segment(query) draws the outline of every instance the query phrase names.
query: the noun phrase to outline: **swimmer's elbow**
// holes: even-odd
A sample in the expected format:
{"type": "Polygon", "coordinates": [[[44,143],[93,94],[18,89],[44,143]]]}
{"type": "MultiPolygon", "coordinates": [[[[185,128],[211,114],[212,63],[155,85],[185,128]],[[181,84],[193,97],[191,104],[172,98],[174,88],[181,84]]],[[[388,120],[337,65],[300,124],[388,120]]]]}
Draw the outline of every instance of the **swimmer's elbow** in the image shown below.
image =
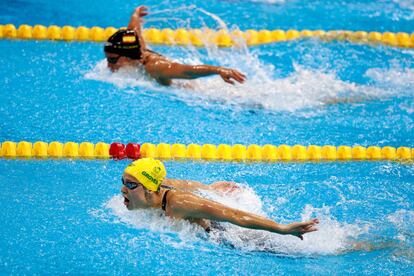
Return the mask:
{"type": "Polygon", "coordinates": [[[240,212],[235,211],[233,215],[232,213],[233,223],[239,226],[247,228],[251,228],[252,226],[252,220],[245,216],[240,212]]]}
{"type": "Polygon", "coordinates": [[[214,219],[219,221],[228,222],[242,227],[249,228],[251,227],[251,222],[248,217],[244,216],[244,212],[235,209],[227,208],[220,211],[215,210],[214,215],[214,219]]]}

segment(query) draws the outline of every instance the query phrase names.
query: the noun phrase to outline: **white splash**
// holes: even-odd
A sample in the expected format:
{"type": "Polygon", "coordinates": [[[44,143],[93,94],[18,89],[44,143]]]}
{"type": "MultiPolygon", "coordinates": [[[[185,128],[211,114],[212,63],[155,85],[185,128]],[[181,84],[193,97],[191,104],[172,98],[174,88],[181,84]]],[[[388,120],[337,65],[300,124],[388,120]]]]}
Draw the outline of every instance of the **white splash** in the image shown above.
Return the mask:
{"type": "Polygon", "coordinates": [[[389,93],[397,93],[401,95],[401,93],[405,94],[414,95],[414,91],[412,88],[414,85],[414,68],[402,68],[395,64],[391,69],[376,68],[372,68],[366,71],[365,75],[373,80],[383,87],[388,88],[389,86],[389,93]],[[398,89],[398,91],[394,90],[398,89]]]}
{"type": "Polygon", "coordinates": [[[243,85],[238,84],[234,86],[223,84],[220,79],[196,80],[194,82],[198,95],[202,95],[214,101],[220,101],[226,104],[262,108],[270,110],[287,111],[294,111],[306,108],[322,106],[326,104],[347,101],[352,101],[352,98],[360,98],[364,95],[376,95],[375,89],[358,85],[340,80],[334,74],[330,73],[302,68],[301,66],[295,66],[295,71],[286,78],[273,79],[263,76],[258,76],[259,72],[254,75],[249,75],[249,80],[243,85]]]}
{"type": "Polygon", "coordinates": [[[225,224],[226,231],[213,231],[210,238],[213,242],[229,244],[241,250],[254,251],[262,251],[297,256],[324,255],[331,255],[340,254],[351,249],[353,241],[360,235],[368,230],[368,227],[360,227],[356,225],[341,223],[330,217],[328,207],[318,209],[310,206],[305,206],[302,216],[302,220],[307,220],[313,217],[318,217],[321,222],[318,226],[318,231],[304,235],[304,241],[292,236],[285,236],[262,231],[245,229],[229,224],[225,224]]]}
{"type": "Polygon", "coordinates": [[[109,201],[105,203],[105,208],[111,210],[113,214],[117,217],[119,221],[137,229],[148,229],[155,232],[169,233],[170,232],[176,232],[191,238],[195,238],[194,234],[203,230],[200,227],[183,220],[174,220],[162,215],[162,210],[153,210],[153,209],[129,211],[123,203],[124,199],[120,194],[112,197],[109,201]]]}
{"type": "Polygon", "coordinates": [[[410,20],[414,19],[414,0],[393,0],[393,2],[397,4],[402,10],[394,9],[391,10],[392,19],[397,21],[401,19],[410,20]]]}
{"type": "MultiPolygon", "coordinates": [[[[250,55],[244,55],[236,53],[223,53],[219,49],[208,54],[219,60],[227,67],[237,68],[248,76],[248,80],[243,84],[230,85],[226,83],[218,76],[188,81],[178,80],[173,87],[162,87],[145,74],[142,68],[124,68],[112,74],[106,67],[105,61],[101,61],[89,72],[85,74],[85,78],[112,83],[118,87],[131,93],[131,88],[142,87],[152,91],[176,94],[182,100],[190,104],[205,105],[206,100],[215,103],[232,106],[261,108],[279,111],[294,111],[307,108],[321,106],[326,104],[344,101],[354,98],[368,97],[381,93],[376,89],[340,80],[334,74],[304,68],[298,65],[294,66],[295,71],[285,78],[277,78],[273,64],[262,64],[257,57],[250,55]]],[[[198,57],[194,56],[190,58],[181,58],[180,62],[192,64],[202,63],[198,57]]]]}
{"type": "Polygon", "coordinates": [[[152,79],[147,75],[142,67],[124,67],[117,71],[112,73],[107,66],[106,60],[102,60],[90,71],[85,74],[85,79],[101,81],[110,83],[122,89],[138,87],[143,87],[147,88],[156,89],[152,79]]]}
{"type": "Polygon", "coordinates": [[[409,239],[414,240],[413,237],[413,232],[412,227],[414,224],[414,211],[408,210],[399,210],[394,213],[387,216],[388,221],[389,221],[395,225],[398,231],[398,233],[397,237],[400,241],[404,241],[405,242],[409,239]]]}
{"type": "MultiPolygon", "coordinates": [[[[198,226],[182,220],[174,220],[164,216],[160,210],[142,210],[128,211],[123,204],[123,197],[119,195],[113,197],[103,206],[115,216],[114,223],[122,223],[138,229],[147,229],[154,232],[160,232],[164,242],[174,247],[185,248],[192,247],[207,238],[209,242],[219,245],[227,245],[243,251],[263,251],[296,256],[313,255],[338,254],[350,248],[350,243],[360,235],[368,230],[368,228],[339,222],[330,216],[328,207],[318,209],[308,205],[303,209],[302,220],[306,220],[317,216],[321,221],[319,231],[307,234],[304,241],[292,236],[284,236],[263,231],[246,229],[227,223],[220,223],[224,230],[213,230],[208,235],[198,226]],[[178,240],[170,237],[164,233],[174,233],[178,234],[178,240]]],[[[223,195],[219,195],[212,193],[203,193],[208,197],[224,204],[260,215],[265,215],[262,209],[262,202],[250,187],[243,186],[242,192],[223,195]]],[[[112,221],[107,217],[111,214],[97,215],[96,211],[94,216],[101,217],[105,222],[112,221]]]]}

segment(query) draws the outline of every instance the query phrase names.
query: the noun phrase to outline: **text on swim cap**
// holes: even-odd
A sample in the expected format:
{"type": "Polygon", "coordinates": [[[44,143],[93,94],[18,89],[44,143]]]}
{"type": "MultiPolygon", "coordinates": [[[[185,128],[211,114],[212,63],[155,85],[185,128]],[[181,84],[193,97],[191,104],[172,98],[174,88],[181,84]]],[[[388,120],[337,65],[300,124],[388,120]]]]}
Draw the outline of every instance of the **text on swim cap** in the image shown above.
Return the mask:
{"type": "Polygon", "coordinates": [[[144,170],[141,174],[151,181],[152,182],[157,185],[158,185],[158,181],[153,177],[146,172],[144,170]]]}

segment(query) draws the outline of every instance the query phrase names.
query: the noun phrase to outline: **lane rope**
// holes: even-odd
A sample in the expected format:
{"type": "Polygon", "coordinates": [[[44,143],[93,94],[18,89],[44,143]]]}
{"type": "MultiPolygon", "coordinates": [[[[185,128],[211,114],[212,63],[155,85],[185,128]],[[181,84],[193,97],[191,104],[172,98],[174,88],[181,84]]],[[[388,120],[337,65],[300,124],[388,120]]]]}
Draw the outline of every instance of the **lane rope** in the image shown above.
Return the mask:
{"type": "MultiPolygon", "coordinates": [[[[199,47],[209,45],[216,45],[219,47],[229,47],[242,45],[246,44],[250,46],[308,38],[317,38],[323,41],[347,41],[364,44],[379,44],[396,47],[410,48],[414,48],[414,33],[398,32],[374,32],[358,31],[336,30],[327,31],[321,30],[297,30],[291,29],[286,31],[282,30],[255,30],[251,29],[244,31],[236,30],[230,31],[222,29],[221,30],[203,29],[192,29],[188,30],[182,28],[173,30],[169,28],[161,29],[149,28],[142,31],[143,35],[147,43],[163,45],[193,45],[199,47]]],[[[107,40],[117,29],[113,27],[104,28],[95,26],[90,28],[84,26],[76,27],[66,25],[62,27],[55,25],[48,26],[38,25],[32,26],[24,24],[17,27],[11,23],[4,25],[0,25],[0,38],[7,39],[23,39],[69,41],[87,41],[102,42],[107,40]]]]}
{"type": "Polygon", "coordinates": [[[314,145],[305,146],[301,145],[274,145],[268,144],[261,146],[255,144],[247,145],[237,144],[233,145],[223,144],[218,145],[208,144],[172,144],[162,143],[158,144],[146,143],[141,144],[133,143],[123,144],[119,142],[108,143],[100,142],[95,144],[88,142],[69,142],[63,143],[55,141],[49,143],[41,141],[34,142],[20,141],[21,142],[3,141],[0,148],[0,158],[11,159],[15,158],[28,159],[32,158],[43,159],[52,158],[57,159],[64,158],[77,159],[122,159],[126,158],[134,160],[145,157],[151,157],[166,160],[197,160],[245,162],[251,161],[264,162],[293,161],[344,161],[367,160],[387,160],[414,161],[414,148],[406,147],[396,147],[386,146],[382,147],[374,146],[365,147],[357,145],[352,147],[343,145],[339,146],[327,145],[322,146],[314,145]]]}

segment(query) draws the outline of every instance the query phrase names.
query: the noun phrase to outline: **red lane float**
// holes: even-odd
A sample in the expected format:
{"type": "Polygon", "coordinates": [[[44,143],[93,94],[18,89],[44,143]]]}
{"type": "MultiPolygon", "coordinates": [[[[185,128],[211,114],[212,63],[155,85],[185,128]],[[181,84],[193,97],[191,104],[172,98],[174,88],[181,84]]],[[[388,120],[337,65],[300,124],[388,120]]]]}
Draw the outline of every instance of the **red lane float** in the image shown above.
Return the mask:
{"type": "Polygon", "coordinates": [[[135,160],[140,158],[141,157],[140,150],[140,145],[136,143],[128,143],[125,150],[126,152],[126,156],[131,159],[135,160]]]}
{"type": "Polygon", "coordinates": [[[126,156],[125,145],[121,143],[117,142],[115,142],[110,145],[109,154],[113,159],[117,159],[120,160],[126,158],[126,156]]]}

